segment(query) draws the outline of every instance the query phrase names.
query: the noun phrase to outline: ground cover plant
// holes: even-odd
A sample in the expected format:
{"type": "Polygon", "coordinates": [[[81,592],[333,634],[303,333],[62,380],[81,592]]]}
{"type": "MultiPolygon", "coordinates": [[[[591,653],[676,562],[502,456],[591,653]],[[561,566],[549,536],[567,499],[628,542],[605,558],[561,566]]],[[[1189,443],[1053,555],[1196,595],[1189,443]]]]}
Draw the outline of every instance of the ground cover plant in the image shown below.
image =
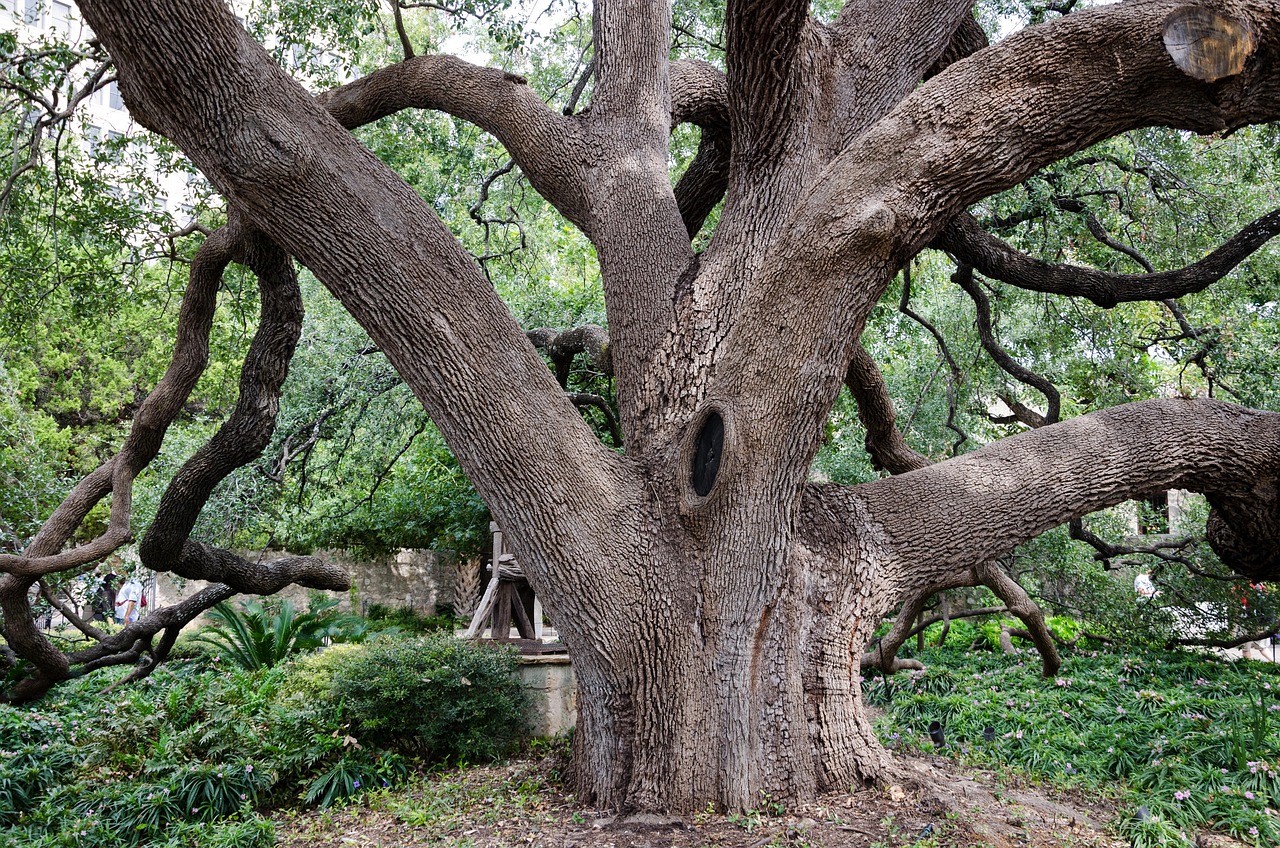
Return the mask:
{"type": "Polygon", "coordinates": [[[522,734],[525,703],[512,652],[437,635],[414,639],[384,638],[366,645],[344,645],[273,666],[248,669],[208,656],[162,669],[142,683],[105,691],[102,677],[73,680],[40,704],[18,707],[0,705],[0,845],[28,848],[197,845],[213,848],[247,848],[275,844],[274,829],[259,811],[282,806],[328,806],[339,801],[402,782],[413,769],[466,761],[485,762],[510,753],[522,734]],[[397,735],[385,733],[388,687],[377,685],[381,678],[400,680],[395,694],[406,702],[433,704],[439,715],[465,719],[469,734],[457,734],[449,722],[400,728],[397,735]],[[373,684],[360,700],[336,688],[339,681],[364,680],[373,684]]]}
{"type": "Polygon", "coordinates": [[[1012,769],[1057,787],[1120,793],[1112,829],[1134,845],[1191,845],[1200,830],[1216,829],[1252,845],[1280,845],[1280,689],[1280,671],[1271,664],[1225,661],[1213,656],[1148,649],[1137,651],[1083,648],[1070,652],[1056,677],[1042,678],[1040,657],[1029,647],[1013,659],[1002,653],[971,649],[964,639],[917,653],[926,670],[865,681],[867,701],[885,710],[877,725],[882,739],[899,750],[936,750],[968,763],[1012,769]]]}

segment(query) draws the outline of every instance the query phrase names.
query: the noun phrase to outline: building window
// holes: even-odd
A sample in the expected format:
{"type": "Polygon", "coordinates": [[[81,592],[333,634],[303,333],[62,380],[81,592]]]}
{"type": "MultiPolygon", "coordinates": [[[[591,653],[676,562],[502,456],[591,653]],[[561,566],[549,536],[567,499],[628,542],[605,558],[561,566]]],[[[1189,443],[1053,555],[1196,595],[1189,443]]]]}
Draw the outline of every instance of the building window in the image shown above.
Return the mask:
{"type": "Polygon", "coordinates": [[[89,125],[86,132],[86,136],[88,144],[88,152],[91,157],[96,156],[102,132],[100,128],[93,125],[89,125]]]}
{"type": "Polygon", "coordinates": [[[40,20],[43,4],[42,0],[25,0],[23,10],[23,22],[30,25],[36,25],[40,20]]]}
{"type": "Polygon", "coordinates": [[[108,104],[110,108],[117,110],[124,110],[124,105],[119,90],[117,82],[113,81],[108,85],[107,94],[108,104]]]}

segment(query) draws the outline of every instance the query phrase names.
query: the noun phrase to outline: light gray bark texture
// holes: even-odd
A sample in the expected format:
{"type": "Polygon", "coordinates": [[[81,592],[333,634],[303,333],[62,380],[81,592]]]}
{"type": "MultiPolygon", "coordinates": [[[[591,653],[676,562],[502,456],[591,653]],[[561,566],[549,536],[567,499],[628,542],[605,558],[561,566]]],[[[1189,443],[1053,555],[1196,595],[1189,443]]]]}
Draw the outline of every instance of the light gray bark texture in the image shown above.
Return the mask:
{"type": "Polygon", "coordinates": [[[882,779],[891,767],[860,706],[858,664],[873,630],[896,603],[1008,552],[1015,544],[1073,517],[1146,492],[1177,486],[1210,492],[1221,549],[1260,579],[1280,576],[1276,555],[1280,417],[1210,401],[1168,400],[1135,404],[1048,427],[927,468],[884,426],[875,432],[903,474],[856,488],[810,485],[808,475],[829,412],[846,378],[876,397],[876,376],[855,347],[869,313],[897,271],[971,204],[1100,139],[1146,124],[1213,132],[1275,118],[1280,110],[1280,15],[1272,2],[1231,2],[1220,7],[1252,39],[1240,71],[1209,85],[1176,67],[1162,37],[1177,2],[1141,0],[1068,15],[958,61],[957,44],[977,46],[966,2],[851,2],[832,26],[817,23],[802,0],[730,0],[726,13],[727,75],[706,64],[668,62],[669,8],[647,0],[596,0],[594,21],[598,76],[591,108],[566,117],[544,106],[520,79],[444,56],[420,56],[314,99],[273,63],[219,0],[81,0],[82,11],[117,63],[122,94],[136,119],[178,144],[255,228],[314,272],[367,330],[421,400],[503,527],[572,651],[582,691],[575,768],[582,798],[606,807],[688,811],[708,804],[747,809],[761,796],[804,800],[824,788],[882,779]],[[473,261],[419,197],[350,135],[347,129],[402,108],[444,109],[498,136],[533,185],[589,236],[598,251],[608,306],[608,353],[618,385],[622,456],[597,441],[473,261]],[[697,179],[673,190],[666,168],[672,121],[696,121],[713,138],[697,179]],[[689,238],[721,192],[724,210],[707,250],[695,257],[689,238]],[[700,494],[691,468],[713,450],[719,467],[700,494]]]}

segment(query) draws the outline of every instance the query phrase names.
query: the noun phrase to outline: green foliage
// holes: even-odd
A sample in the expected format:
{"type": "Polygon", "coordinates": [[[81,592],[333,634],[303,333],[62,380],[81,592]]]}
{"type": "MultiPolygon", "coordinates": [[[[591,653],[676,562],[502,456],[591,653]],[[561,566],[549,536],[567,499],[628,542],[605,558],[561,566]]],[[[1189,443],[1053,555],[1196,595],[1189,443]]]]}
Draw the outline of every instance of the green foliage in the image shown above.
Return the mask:
{"type": "Polygon", "coordinates": [[[515,677],[517,656],[513,650],[458,640],[445,633],[416,639],[377,641],[335,671],[334,692],[363,738],[385,745],[405,745],[430,759],[440,761],[477,761],[497,759],[510,751],[526,732],[527,694],[515,677]]]}
{"type": "Polygon", "coordinates": [[[271,826],[256,819],[250,808],[266,800],[276,783],[275,770],[263,759],[247,759],[240,751],[257,751],[265,729],[264,694],[274,691],[279,678],[212,672],[190,673],[161,671],[148,686],[124,691],[106,700],[100,693],[101,680],[77,681],[58,690],[57,700],[26,708],[0,707],[0,750],[11,750],[0,773],[12,771],[24,779],[29,791],[5,795],[4,821],[15,846],[86,846],[181,845],[199,831],[207,836],[198,844],[267,845],[271,826]]]}
{"type": "Polygon", "coordinates": [[[1114,826],[1120,835],[1136,844],[1189,846],[1197,830],[1211,826],[1253,845],[1278,844],[1280,826],[1265,810],[1280,803],[1280,671],[1269,665],[1224,662],[1213,657],[1149,650],[1137,653],[1068,651],[1063,669],[1055,679],[1040,678],[1038,657],[1030,650],[1013,659],[1002,654],[974,653],[951,647],[925,651],[926,672],[864,683],[866,699],[886,710],[878,728],[890,746],[934,749],[924,730],[932,720],[942,722],[948,744],[944,752],[973,763],[1017,769],[1061,786],[1100,789],[1118,781],[1126,803],[1114,826]],[[984,740],[985,727],[995,728],[995,741],[984,740]]]}
{"type": "Polygon", "coordinates": [[[376,756],[371,756],[360,751],[345,755],[317,777],[307,786],[304,800],[306,804],[326,807],[369,790],[375,787],[386,787],[403,781],[408,776],[408,769],[403,758],[395,753],[383,752],[376,756]]]}
{"type": "Polygon", "coordinates": [[[380,626],[394,627],[405,633],[423,634],[439,631],[452,631],[457,623],[452,615],[439,615],[425,616],[408,607],[390,607],[379,604],[371,604],[365,612],[365,617],[380,626]]]}
{"type": "Polygon", "coordinates": [[[323,651],[294,657],[288,663],[286,676],[277,695],[277,699],[282,704],[290,698],[304,704],[322,703],[329,700],[334,677],[343,666],[361,656],[364,649],[356,644],[337,644],[323,651]]]}
{"type": "Polygon", "coordinates": [[[201,630],[190,640],[207,646],[243,669],[268,669],[296,653],[314,651],[326,642],[362,642],[373,635],[386,632],[358,616],[339,612],[337,599],[314,593],[306,612],[298,612],[289,598],[246,601],[238,608],[225,601],[210,609],[208,616],[217,623],[201,630]]]}
{"type": "Polygon", "coordinates": [[[246,601],[240,609],[223,601],[208,611],[208,616],[217,623],[201,630],[194,638],[211,646],[227,659],[246,670],[269,668],[281,662],[292,654],[316,649],[322,645],[326,636],[341,632],[344,617],[336,611],[338,601],[326,598],[305,612],[297,612],[291,600],[246,601]]]}
{"type": "Polygon", "coordinates": [[[273,843],[273,829],[254,810],[291,803],[325,806],[404,781],[423,756],[428,762],[492,759],[511,749],[523,728],[526,694],[514,676],[515,658],[510,651],[486,649],[442,635],[412,640],[382,639],[365,645],[342,645],[271,667],[221,669],[198,663],[161,668],[141,685],[103,696],[101,678],[76,680],[61,687],[45,702],[27,707],[0,706],[0,846],[91,848],[123,846],[265,846],[273,843]],[[369,686],[355,698],[353,688],[369,686]]]}

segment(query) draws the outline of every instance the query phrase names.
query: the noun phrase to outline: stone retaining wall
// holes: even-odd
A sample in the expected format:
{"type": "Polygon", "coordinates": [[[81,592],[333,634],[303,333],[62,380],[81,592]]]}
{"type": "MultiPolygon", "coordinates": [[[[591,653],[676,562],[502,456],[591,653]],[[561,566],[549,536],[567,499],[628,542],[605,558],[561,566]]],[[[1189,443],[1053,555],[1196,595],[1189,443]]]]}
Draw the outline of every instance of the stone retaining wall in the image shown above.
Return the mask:
{"type": "MultiPolygon", "coordinates": [[[[340,565],[352,576],[353,590],[347,593],[327,592],[323,593],[339,600],[341,609],[351,611],[354,604],[362,614],[374,603],[390,607],[407,607],[423,615],[435,615],[438,606],[451,601],[456,573],[452,559],[428,550],[403,550],[377,559],[359,559],[344,551],[317,550],[314,555],[328,562],[340,565]]],[[[179,602],[209,585],[203,581],[187,580],[168,574],[157,574],[154,600],[157,609],[179,602]]],[[[290,599],[300,609],[305,609],[311,589],[290,585],[277,596],[290,599]]],[[[245,554],[251,561],[261,554],[245,554]]],[[[192,625],[204,624],[203,619],[197,619],[192,625]]]]}

